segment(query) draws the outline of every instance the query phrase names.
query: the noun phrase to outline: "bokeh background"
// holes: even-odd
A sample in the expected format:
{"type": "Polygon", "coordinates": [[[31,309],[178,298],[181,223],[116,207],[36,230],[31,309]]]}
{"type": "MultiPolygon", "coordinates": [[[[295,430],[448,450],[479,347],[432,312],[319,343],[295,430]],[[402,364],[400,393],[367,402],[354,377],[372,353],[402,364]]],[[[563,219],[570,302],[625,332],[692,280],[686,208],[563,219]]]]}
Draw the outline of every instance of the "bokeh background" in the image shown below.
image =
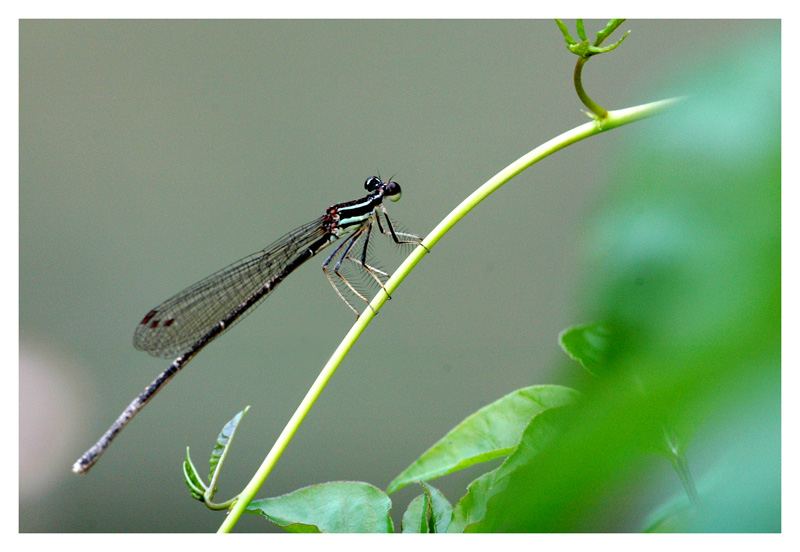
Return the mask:
{"type": "MultiPolygon", "coordinates": [[[[572,86],[574,61],[553,21],[27,21],[20,22],[20,532],[214,531],[223,517],[190,498],[180,468],[187,445],[201,466],[223,424],[246,405],[251,405],[226,464],[218,499],[237,493],[252,474],[353,319],[312,260],[288,280],[258,310],[191,362],[128,427],[86,477],[73,476],[69,467],[167,363],[132,349],[133,327],[149,309],[184,287],[318,216],[328,205],[362,196],[364,179],[373,174],[394,175],[405,193],[389,212],[407,228],[423,236],[478,185],[531,148],[586,120],[572,86]]],[[[516,388],[556,382],[581,388],[592,378],[558,348],[557,334],[605,307],[595,296],[613,274],[596,270],[592,255],[616,251],[606,238],[625,228],[619,204],[641,213],[653,198],[636,190],[658,188],[655,178],[692,153],[699,168],[710,160],[735,168],[757,142],[779,157],[764,170],[779,182],[780,21],[650,21],[630,20],[621,29],[634,31],[619,49],[586,65],[584,85],[597,102],[611,110],[703,90],[731,91],[734,125],[702,128],[731,142],[721,145],[684,125],[684,141],[667,115],[609,132],[566,149],[522,174],[471,213],[424,259],[358,341],[258,496],[272,496],[328,480],[361,480],[382,487],[465,416],[516,388]],[[636,148],[665,141],[669,147],[641,156],[636,148]]],[[[614,530],[637,530],[649,510],[682,488],[669,463],[654,455],[644,474],[617,496],[614,530]]],[[[711,320],[746,321],[751,304],[768,304],[754,321],[774,341],[775,262],[758,251],[769,270],[724,278],[719,285],[767,290],[736,310],[704,310],[711,320]]],[[[756,216],[761,241],[780,225],[773,185],[761,210],[720,207],[720,220],[756,216]]],[[[694,473],[701,479],[718,458],[721,434],[700,429],[688,456],[694,473]]],[[[434,483],[454,503],[481,469],[446,476],[434,483]]],[[[768,403],[762,411],[773,459],[780,404],[768,403]]],[[[395,524],[417,491],[409,487],[393,495],[395,524]]],[[[273,531],[266,521],[248,515],[238,527],[242,531],[273,531]]],[[[704,186],[700,178],[662,193],[667,200],[704,186]]],[[[388,247],[381,263],[393,270],[402,258],[388,247]]],[[[704,120],[690,102],[678,121],[704,120]]],[[[751,186],[741,199],[755,206],[764,195],[751,186]]],[[[711,187],[702,194],[711,203],[722,192],[711,187]]],[[[781,383],[772,370],[768,398],[781,383]]],[[[718,275],[710,271],[695,275],[708,284],[718,275]]],[[[731,244],[710,240],[707,252],[731,244]]],[[[586,21],[591,33],[606,22],[586,21]]],[[[764,436],[764,425],[753,422],[753,432],[764,436]]]]}

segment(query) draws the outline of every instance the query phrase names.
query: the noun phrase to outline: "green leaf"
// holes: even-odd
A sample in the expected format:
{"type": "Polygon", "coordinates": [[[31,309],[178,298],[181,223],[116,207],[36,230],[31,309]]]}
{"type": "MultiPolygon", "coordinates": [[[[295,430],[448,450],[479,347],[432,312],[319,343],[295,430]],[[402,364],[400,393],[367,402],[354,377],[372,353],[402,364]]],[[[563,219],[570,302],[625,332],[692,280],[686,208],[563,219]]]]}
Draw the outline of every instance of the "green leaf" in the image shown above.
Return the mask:
{"type": "Polygon", "coordinates": [[[447,533],[452,517],[453,509],[449,502],[439,490],[422,481],[423,493],[412,500],[403,516],[402,533],[447,533]]]}
{"type": "Polygon", "coordinates": [[[587,41],[583,41],[572,45],[568,45],[568,49],[573,53],[581,57],[587,57],[587,58],[591,56],[591,44],[587,41]]]}
{"type": "Polygon", "coordinates": [[[565,42],[569,45],[573,45],[577,43],[577,42],[570,34],[566,25],[559,19],[554,19],[557,25],[562,33],[564,37],[565,42]]]}
{"type": "Polygon", "coordinates": [[[248,406],[234,416],[223,428],[218,437],[209,460],[210,469],[209,474],[209,481],[214,482],[215,472],[221,469],[225,457],[230,446],[239,423],[244,415],[244,414],[251,408],[248,406]]]}
{"type": "Polygon", "coordinates": [[[429,480],[460,470],[480,462],[485,462],[508,454],[517,444],[524,429],[532,417],[547,409],[568,404],[577,399],[578,391],[562,386],[544,385],[524,388],[511,393],[469,416],[426,452],[390,483],[386,493],[392,493],[410,483],[429,480]]]}
{"type": "Polygon", "coordinates": [[[445,496],[436,488],[424,482],[420,482],[428,498],[430,514],[429,523],[430,532],[441,533],[446,533],[451,522],[453,509],[452,506],[445,496]]]}
{"type": "Polygon", "coordinates": [[[427,517],[430,510],[430,499],[427,493],[422,493],[413,499],[404,513],[401,524],[401,533],[428,533],[428,526],[427,517]]]}
{"type": "Polygon", "coordinates": [[[198,472],[192,462],[190,456],[189,447],[187,447],[186,457],[183,463],[184,480],[189,488],[192,497],[200,501],[204,501],[204,495],[206,488],[202,482],[198,472]]]}
{"type": "Polygon", "coordinates": [[[573,359],[579,362],[589,372],[595,374],[607,363],[612,348],[611,331],[607,326],[600,323],[593,323],[584,325],[577,325],[564,330],[559,336],[559,342],[563,350],[573,359]]]}
{"type": "Polygon", "coordinates": [[[277,525],[291,532],[348,533],[392,533],[393,527],[389,512],[391,508],[391,500],[383,491],[367,483],[359,482],[331,482],[303,488],[281,496],[257,500],[250,503],[247,508],[248,513],[261,514],[277,525]]]}
{"type": "Polygon", "coordinates": [[[515,486],[510,483],[517,470],[524,469],[562,432],[573,409],[569,404],[563,407],[551,408],[535,416],[526,427],[518,446],[501,466],[470,483],[467,493],[458,503],[453,511],[453,521],[450,527],[450,532],[473,532],[486,530],[482,524],[488,509],[490,499],[507,493],[511,496],[510,501],[514,502],[514,494],[518,492],[515,486]]]}
{"type": "MultiPolygon", "coordinates": [[[[596,38],[594,45],[598,46],[620,26],[626,19],[611,19],[608,23],[605,29],[602,30],[597,33],[596,38]]],[[[618,42],[621,42],[630,32],[629,32],[618,42]]]]}
{"type": "Polygon", "coordinates": [[[577,19],[576,21],[576,25],[577,33],[579,37],[582,41],[586,41],[587,39],[585,32],[584,24],[582,19],[577,19]]]}
{"type": "Polygon", "coordinates": [[[626,32],[618,41],[611,45],[603,48],[592,46],[590,49],[591,55],[603,54],[611,51],[617,48],[627,37],[630,33],[630,31],[626,32]]]}
{"type": "Polygon", "coordinates": [[[497,470],[493,470],[478,478],[469,484],[467,489],[467,493],[461,498],[453,509],[452,520],[448,528],[448,533],[462,533],[470,525],[477,523],[483,519],[486,511],[486,503],[488,499],[490,489],[497,491],[495,488],[495,479],[497,474],[497,470]]]}
{"type": "Polygon", "coordinates": [[[498,469],[492,485],[496,488],[501,481],[520,466],[525,465],[535,458],[559,436],[563,429],[568,426],[571,414],[576,410],[573,404],[567,404],[563,406],[551,408],[534,417],[526,427],[520,440],[519,444],[513,452],[498,469]]]}

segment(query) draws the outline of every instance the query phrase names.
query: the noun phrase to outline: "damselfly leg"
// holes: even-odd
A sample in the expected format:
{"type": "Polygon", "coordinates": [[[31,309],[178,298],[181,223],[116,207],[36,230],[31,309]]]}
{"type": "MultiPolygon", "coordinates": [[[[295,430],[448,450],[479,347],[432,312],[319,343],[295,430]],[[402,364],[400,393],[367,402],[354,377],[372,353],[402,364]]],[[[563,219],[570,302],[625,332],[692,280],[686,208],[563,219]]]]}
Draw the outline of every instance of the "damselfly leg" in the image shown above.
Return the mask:
{"type": "MultiPolygon", "coordinates": [[[[386,291],[385,284],[391,275],[367,262],[373,224],[376,223],[381,234],[391,237],[394,243],[401,245],[410,244],[417,245],[421,244],[421,238],[413,234],[395,231],[385,209],[380,212],[376,208],[373,220],[352,234],[329,255],[323,263],[322,270],[342,301],[359,317],[359,312],[348,299],[346,295],[351,293],[369,305],[370,301],[341,271],[345,262],[352,263],[376,282],[380,288],[386,291]],[[359,258],[355,258],[351,253],[357,246],[361,251],[359,258]],[[385,230],[380,219],[382,213],[385,218],[389,231],[385,230]],[[329,272],[330,265],[336,259],[332,269],[333,275],[329,272]]],[[[387,297],[391,300],[391,295],[387,293],[387,297]]]]}

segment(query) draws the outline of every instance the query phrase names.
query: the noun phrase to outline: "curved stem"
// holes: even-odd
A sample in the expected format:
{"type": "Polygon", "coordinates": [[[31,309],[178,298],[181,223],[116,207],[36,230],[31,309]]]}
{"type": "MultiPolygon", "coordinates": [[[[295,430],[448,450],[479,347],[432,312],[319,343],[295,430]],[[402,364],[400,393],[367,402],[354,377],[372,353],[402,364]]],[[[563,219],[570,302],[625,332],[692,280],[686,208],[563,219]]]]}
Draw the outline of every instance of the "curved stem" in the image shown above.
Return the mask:
{"type": "Polygon", "coordinates": [[[205,500],[204,503],[209,509],[214,510],[225,510],[231,507],[238,500],[239,496],[236,496],[222,503],[214,503],[210,500],[205,500]]]}
{"type": "Polygon", "coordinates": [[[585,91],[582,85],[582,69],[586,62],[590,58],[583,57],[579,57],[574,72],[574,86],[579,97],[586,107],[600,119],[604,119],[608,117],[608,111],[594,102],[585,91]]]}
{"type": "Polygon", "coordinates": [[[679,99],[669,99],[640,106],[609,112],[604,120],[585,123],[550,140],[515,161],[485,183],[464,200],[434,228],[416,249],[405,260],[381,290],[376,295],[344,338],[322,370],[257,471],[220,527],[218,532],[230,532],[264,482],[320,394],[360,335],[375,316],[377,312],[408,274],[445,234],[470,211],[509,180],[538,161],[574,143],[607,130],[656,115],[676,103],[679,99]]]}

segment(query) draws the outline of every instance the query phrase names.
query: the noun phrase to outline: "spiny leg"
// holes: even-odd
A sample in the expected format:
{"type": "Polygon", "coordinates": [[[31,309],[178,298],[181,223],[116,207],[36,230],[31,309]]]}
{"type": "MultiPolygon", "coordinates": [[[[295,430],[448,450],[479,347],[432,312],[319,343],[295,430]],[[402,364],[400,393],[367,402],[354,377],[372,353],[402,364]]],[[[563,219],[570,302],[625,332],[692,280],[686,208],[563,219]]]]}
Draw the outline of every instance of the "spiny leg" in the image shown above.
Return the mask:
{"type": "Polygon", "coordinates": [[[372,228],[372,224],[370,223],[366,232],[360,261],[354,259],[348,255],[347,259],[360,265],[363,270],[364,270],[374,279],[387,295],[388,299],[391,299],[391,294],[386,290],[384,282],[376,275],[378,274],[383,275],[388,280],[391,276],[391,275],[381,270],[367,264],[366,260],[368,252],[369,240],[372,228]]]}
{"type": "Polygon", "coordinates": [[[366,225],[361,229],[355,233],[348,246],[341,255],[338,261],[334,267],[334,272],[341,280],[353,293],[364,301],[369,305],[369,300],[354,287],[339,271],[344,260],[354,260],[349,254],[350,250],[361,238],[366,231],[367,240],[371,229],[371,223],[366,225]]]}
{"type": "MultiPolygon", "coordinates": [[[[358,236],[358,232],[349,237],[340,244],[325,260],[322,265],[323,272],[341,300],[355,313],[357,317],[361,315],[344,296],[328,271],[327,268],[334,256],[338,254],[341,249],[358,236]]],[[[352,242],[349,247],[352,247],[352,242]]]]}
{"type": "Polygon", "coordinates": [[[408,233],[395,231],[384,205],[381,205],[381,211],[386,221],[389,231],[384,230],[380,220],[380,216],[376,215],[378,227],[382,234],[391,236],[395,243],[400,244],[409,244],[420,245],[429,252],[428,248],[422,243],[422,237],[408,233]]]}
{"type": "MultiPolygon", "coordinates": [[[[347,299],[341,291],[339,287],[331,276],[327,269],[332,259],[336,256],[344,249],[339,258],[333,270],[336,275],[347,287],[353,293],[364,301],[369,305],[369,300],[354,288],[347,279],[342,276],[339,271],[343,260],[348,257],[349,251],[358,241],[368,226],[365,226],[355,232],[342,243],[325,261],[322,266],[323,271],[340,298],[349,306],[358,317],[360,314],[347,299]]],[[[371,310],[376,311],[370,306],[371,310]]]]}

